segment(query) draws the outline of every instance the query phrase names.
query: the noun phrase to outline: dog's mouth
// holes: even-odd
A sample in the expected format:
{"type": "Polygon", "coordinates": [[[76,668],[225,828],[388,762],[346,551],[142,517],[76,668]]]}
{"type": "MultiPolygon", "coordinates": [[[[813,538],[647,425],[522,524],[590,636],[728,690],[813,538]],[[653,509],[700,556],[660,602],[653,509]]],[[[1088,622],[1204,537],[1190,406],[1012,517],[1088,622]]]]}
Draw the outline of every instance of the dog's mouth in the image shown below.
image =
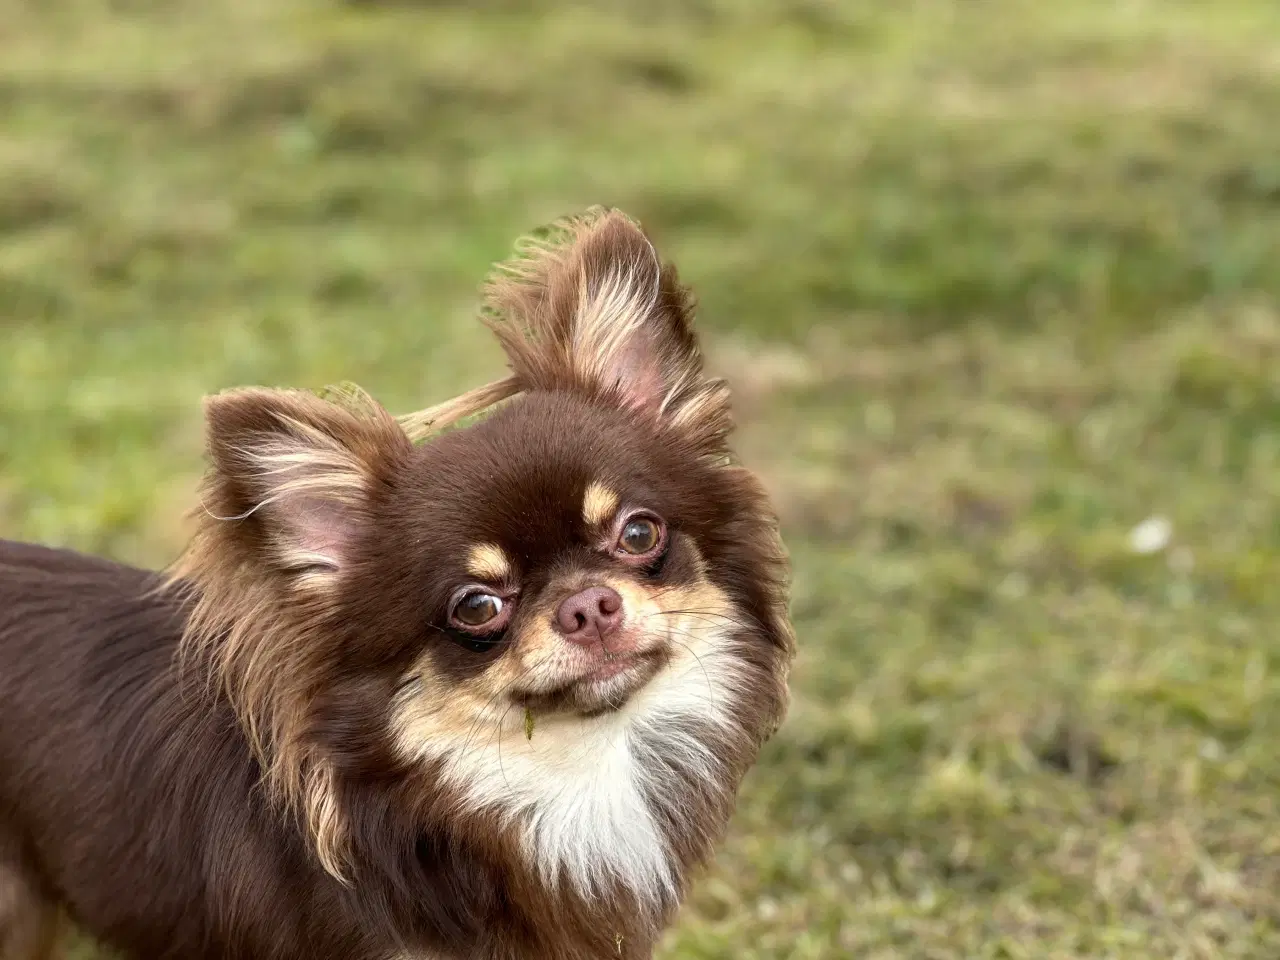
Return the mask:
{"type": "Polygon", "coordinates": [[[518,707],[537,713],[574,713],[584,716],[595,716],[619,710],[660,672],[669,657],[665,650],[649,650],[644,652],[621,653],[604,656],[573,676],[550,687],[535,691],[515,691],[511,698],[518,707]]]}

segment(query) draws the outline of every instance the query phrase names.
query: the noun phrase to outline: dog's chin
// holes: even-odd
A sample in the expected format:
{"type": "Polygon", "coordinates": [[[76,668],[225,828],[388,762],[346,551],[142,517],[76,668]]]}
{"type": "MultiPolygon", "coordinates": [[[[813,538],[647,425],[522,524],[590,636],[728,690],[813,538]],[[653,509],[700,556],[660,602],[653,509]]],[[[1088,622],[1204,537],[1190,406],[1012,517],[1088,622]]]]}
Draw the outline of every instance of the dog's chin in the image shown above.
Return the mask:
{"type": "Polygon", "coordinates": [[[642,689],[652,681],[666,664],[667,655],[664,651],[654,650],[641,653],[618,655],[605,659],[562,679],[558,679],[541,690],[514,693],[512,699],[518,707],[537,713],[555,713],[574,714],[585,717],[599,716],[620,710],[642,689]]]}

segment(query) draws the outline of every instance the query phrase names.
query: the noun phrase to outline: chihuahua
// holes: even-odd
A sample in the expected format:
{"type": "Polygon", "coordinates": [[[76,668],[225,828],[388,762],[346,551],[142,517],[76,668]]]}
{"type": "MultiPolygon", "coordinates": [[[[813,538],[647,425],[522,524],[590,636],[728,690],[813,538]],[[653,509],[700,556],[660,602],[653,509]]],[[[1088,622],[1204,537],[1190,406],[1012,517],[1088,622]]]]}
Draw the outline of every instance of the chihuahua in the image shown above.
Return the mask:
{"type": "Polygon", "coordinates": [[[508,375],[427,411],[396,418],[355,387],[332,393],[236,389],[205,400],[208,465],[188,547],[170,569],[155,573],[58,549],[0,540],[0,958],[42,960],[55,955],[64,920],[110,949],[141,960],[630,960],[649,957],[727,825],[741,781],[785,714],[794,640],[787,609],[788,563],[764,487],[730,456],[728,387],[705,374],[692,324],[693,298],[638,224],[617,210],[599,209],[557,223],[497,270],[486,288],[485,322],[507,355],[508,375]]]}

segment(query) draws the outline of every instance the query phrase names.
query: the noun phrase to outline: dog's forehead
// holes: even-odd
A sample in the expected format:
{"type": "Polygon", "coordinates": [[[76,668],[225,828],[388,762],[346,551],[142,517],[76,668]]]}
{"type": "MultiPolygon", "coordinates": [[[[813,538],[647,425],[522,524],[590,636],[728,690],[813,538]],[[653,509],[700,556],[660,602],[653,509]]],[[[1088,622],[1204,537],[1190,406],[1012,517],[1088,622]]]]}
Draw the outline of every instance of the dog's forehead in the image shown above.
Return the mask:
{"type": "Polygon", "coordinates": [[[439,439],[426,460],[434,514],[451,527],[451,540],[474,576],[497,580],[517,567],[539,562],[607,535],[619,511],[628,506],[662,510],[662,472],[653,455],[652,442],[625,416],[570,398],[530,398],[500,411],[487,420],[439,439]]]}

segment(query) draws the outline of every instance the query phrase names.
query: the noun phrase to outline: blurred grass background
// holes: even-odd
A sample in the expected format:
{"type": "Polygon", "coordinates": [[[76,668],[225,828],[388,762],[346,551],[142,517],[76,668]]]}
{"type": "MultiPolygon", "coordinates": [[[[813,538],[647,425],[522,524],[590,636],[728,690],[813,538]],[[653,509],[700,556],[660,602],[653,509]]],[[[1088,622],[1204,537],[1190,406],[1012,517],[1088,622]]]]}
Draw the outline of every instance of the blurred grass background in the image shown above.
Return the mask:
{"type": "Polygon", "coordinates": [[[748,782],[732,837],[661,954],[666,960],[868,958],[1269,958],[1280,956],[1280,646],[1280,317],[1280,6],[1269,0],[716,0],[562,3],[294,0],[0,0],[0,533],[161,565],[177,550],[200,464],[200,395],[250,382],[312,387],[351,378],[400,413],[444,398],[500,370],[499,353],[475,321],[477,283],[522,232],[593,203],[616,204],[643,220],[698,292],[712,364],[734,379],[743,451],[776,493],[796,566],[795,616],[802,647],[791,719],[748,782]]]}

